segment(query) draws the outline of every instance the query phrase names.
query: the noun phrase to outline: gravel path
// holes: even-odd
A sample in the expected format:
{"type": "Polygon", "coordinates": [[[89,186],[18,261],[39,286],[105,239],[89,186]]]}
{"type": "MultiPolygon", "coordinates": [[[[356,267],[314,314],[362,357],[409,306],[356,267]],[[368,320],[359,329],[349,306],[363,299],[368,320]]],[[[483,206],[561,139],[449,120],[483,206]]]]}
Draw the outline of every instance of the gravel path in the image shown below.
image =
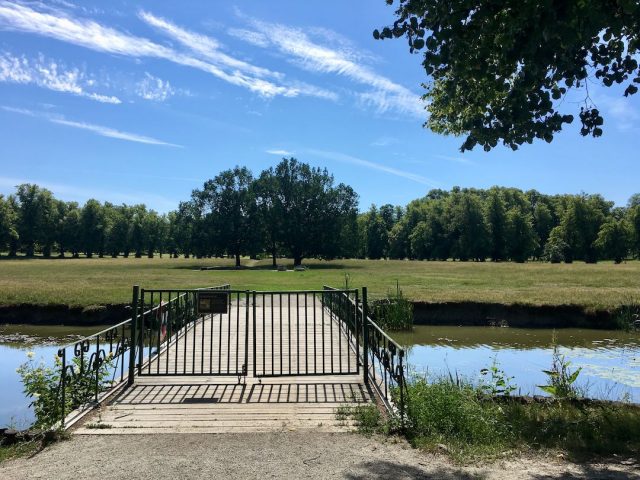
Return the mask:
{"type": "Polygon", "coordinates": [[[403,442],[384,439],[366,438],[357,434],[331,434],[292,432],[278,433],[207,435],[203,434],[100,436],[77,436],[49,447],[33,457],[13,460],[0,465],[0,479],[12,480],[31,479],[158,479],[178,480],[197,479],[232,479],[299,478],[320,479],[338,478],[353,479],[476,479],[551,479],[568,478],[619,479],[640,478],[640,471],[637,467],[618,465],[578,465],[558,460],[523,458],[484,466],[462,467],[453,466],[445,457],[425,454],[411,448],[403,442]]]}

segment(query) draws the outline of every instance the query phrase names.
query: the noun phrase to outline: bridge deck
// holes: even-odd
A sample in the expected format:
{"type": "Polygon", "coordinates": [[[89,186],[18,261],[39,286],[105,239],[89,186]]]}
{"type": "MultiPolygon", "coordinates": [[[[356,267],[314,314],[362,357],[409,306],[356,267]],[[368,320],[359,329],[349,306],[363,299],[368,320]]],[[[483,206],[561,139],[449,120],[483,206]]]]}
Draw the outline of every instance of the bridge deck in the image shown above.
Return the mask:
{"type": "Polygon", "coordinates": [[[346,332],[321,304],[307,299],[307,303],[272,307],[270,299],[263,299],[255,310],[256,320],[256,366],[258,374],[286,376],[253,377],[253,313],[251,308],[248,330],[243,301],[232,304],[228,315],[215,315],[204,317],[180,334],[143,368],[143,376],[137,376],[133,386],[123,391],[75,430],[75,434],[127,434],[170,433],[221,433],[311,429],[328,432],[347,431],[353,428],[351,420],[336,417],[337,407],[361,405],[372,402],[372,395],[364,385],[362,374],[355,374],[357,357],[346,332]],[[239,383],[234,373],[241,370],[247,347],[248,375],[239,383]],[[228,376],[208,375],[212,373],[227,373],[228,376]]]}

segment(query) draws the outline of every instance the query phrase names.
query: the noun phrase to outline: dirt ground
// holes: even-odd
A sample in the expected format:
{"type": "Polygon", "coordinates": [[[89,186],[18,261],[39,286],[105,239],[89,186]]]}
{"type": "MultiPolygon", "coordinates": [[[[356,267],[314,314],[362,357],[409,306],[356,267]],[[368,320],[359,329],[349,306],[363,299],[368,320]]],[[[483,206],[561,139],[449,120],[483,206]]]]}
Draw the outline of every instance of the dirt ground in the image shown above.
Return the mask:
{"type": "Polygon", "coordinates": [[[427,454],[411,448],[405,442],[391,439],[369,438],[356,434],[327,434],[304,432],[282,432],[276,433],[208,435],[204,434],[128,435],[76,436],[53,445],[33,457],[11,460],[0,465],[0,480],[39,479],[159,479],[181,480],[190,479],[263,479],[267,478],[318,479],[340,478],[349,479],[506,479],[619,479],[640,478],[640,467],[631,465],[618,464],[577,464],[554,458],[521,458],[489,464],[460,467],[452,464],[445,456],[427,454]]]}

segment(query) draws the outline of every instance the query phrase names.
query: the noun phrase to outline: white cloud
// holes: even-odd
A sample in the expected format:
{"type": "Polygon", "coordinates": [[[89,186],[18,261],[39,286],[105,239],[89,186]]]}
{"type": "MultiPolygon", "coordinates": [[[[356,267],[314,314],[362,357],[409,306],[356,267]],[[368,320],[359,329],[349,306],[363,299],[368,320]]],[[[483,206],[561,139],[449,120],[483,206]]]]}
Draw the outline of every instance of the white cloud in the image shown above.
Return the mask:
{"type": "Polygon", "coordinates": [[[392,145],[399,143],[399,141],[397,138],[388,136],[382,136],[374,140],[371,144],[371,146],[380,147],[384,147],[392,145]]]}
{"type": "Polygon", "coordinates": [[[173,88],[168,80],[163,80],[145,72],[145,77],[136,86],[136,93],[141,97],[147,100],[162,102],[165,101],[176,93],[175,89],[173,88]]]}
{"type": "Polygon", "coordinates": [[[360,103],[374,107],[380,113],[392,111],[418,118],[425,118],[424,105],[419,95],[383,76],[361,63],[361,58],[351,49],[342,49],[332,48],[314,41],[301,29],[275,23],[269,23],[239,14],[255,29],[255,36],[245,34],[246,30],[228,32],[255,45],[267,47],[275,47],[282,53],[288,56],[289,60],[306,70],[318,73],[330,73],[345,77],[368,88],[367,90],[356,94],[360,103]]]}
{"type": "MultiPolygon", "coordinates": [[[[60,11],[49,8],[45,11],[38,11],[28,7],[2,0],[0,4],[0,29],[25,32],[52,38],[97,51],[137,58],[160,58],[181,65],[201,70],[231,84],[248,89],[264,97],[284,96],[293,97],[303,94],[312,94],[313,91],[306,92],[302,89],[276,83],[244,73],[238,69],[231,69],[227,71],[222,67],[230,67],[222,61],[217,64],[190,54],[185,54],[142,37],[131,35],[86,19],[74,18],[60,11]]],[[[210,42],[199,49],[200,56],[216,45],[210,42]]],[[[182,35],[181,44],[196,39],[182,35]]]]}
{"type": "Polygon", "coordinates": [[[640,120],[640,112],[632,106],[630,98],[608,96],[610,95],[601,94],[596,97],[596,103],[602,106],[614,121],[618,129],[624,132],[637,128],[640,120]]]}
{"type": "Polygon", "coordinates": [[[266,153],[273,155],[284,156],[290,156],[294,154],[294,152],[283,149],[268,149],[267,151],[266,149],[266,153]]]}
{"type": "Polygon", "coordinates": [[[305,153],[332,160],[362,166],[369,169],[381,171],[389,174],[407,179],[415,182],[433,187],[438,187],[438,183],[424,176],[385,165],[356,157],[338,152],[325,151],[312,149],[306,149],[305,153]]]}
{"type": "Polygon", "coordinates": [[[469,165],[474,165],[476,164],[472,161],[470,159],[456,156],[452,156],[437,154],[433,156],[439,159],[462,164],[469,165]]]}
{"type": "Polygon", "coordinates": [[[92,87],[95,82],[84,73],[77,68],[68,68],[52,60],[47,60],[41,55],[34,59],[29,59],[24,56],[19,57],[4,51],[0,56],[0,81],[21,84],[30,84],[54,91],[67,93],[91,99],[103,103],[120,104],[121,100],[115,96],[105,95],[87,91],[87,87],[92,87]]]}
{"type": "Polygon", "coordinates": [[[6,106],[0,106],[2,110],[38,118],[42,118],[52,123],[89,131],[98,135],[137,143],[181,148],[183,146],[166,142],[150,137],[122,131],[108,127],[82,122],[68,120],[62,116],[45,113],[37,112],[25,109],[6,106]]]}
{"type": "Polygon", "coordinates": [[[260,77],[268,77],[283,78],[282,74],[278,72],[274,72],[267,69],[255,66],[241,60],[236,59],[220,51],[221,44],[214,38],[184,29],[163,18],[158,17],[148,12],[140,11],[139,17],[153,27],[174,39],[192,51],[193,53],[198,54],[208,60],[223,67],[227,67],[260,77]]]}
{"type": "Polygon", "coordinates": [[[233,28],[229,28],[227,31],[228,34],[232,36],[259,47],[266,48],[270,45],[270,42],[266,35],[259,32],[252,31],[247,29],[233,28]]]}

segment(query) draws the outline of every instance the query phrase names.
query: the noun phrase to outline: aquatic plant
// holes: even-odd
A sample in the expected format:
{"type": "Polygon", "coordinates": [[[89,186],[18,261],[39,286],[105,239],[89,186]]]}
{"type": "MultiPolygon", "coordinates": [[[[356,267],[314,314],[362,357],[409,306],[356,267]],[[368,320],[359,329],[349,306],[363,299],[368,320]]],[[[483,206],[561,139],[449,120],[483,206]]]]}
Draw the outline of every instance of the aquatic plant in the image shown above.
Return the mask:
{"type": "Polygon", "coordinates": [[[628,297],[621,306],[614,311],[614,319],[618,328],[625,331],[629,331],[640,328],[640,301],[637,299],[632,297],[628,297]]]}
{"type": "Polygon", "coordinates": [[[517,390],[517,386],[511,383],[515,377],[509,376],[501,369],[496,357],[494,357],[491,367],[481,369],[480,372],[482,378],[478,388],[481,392],[490,397],[497,396],[508,396],[512,393],[517,390]]]}
{"type": "Polygon", "coordinates": [[[572,372],[570,370],[571,363],[564,355],[560,353],[558,346],[555,342],[555,336],[552,344],[554,344],[552,362],[552,366],[550,370],[542,370],[547,376],[549,381],[549,385],[540,385],[538,387],[555,398],[562,399],[574,399],[579,397],[579,392],[575,385],[574,385],[583,367],[581,367],[572,372]]]}
{"type": "Polygon", "coordinates": [[[388,291],[386,298],[372,302],[370,310],[373,318],[380,327],[384,330],[410,330],[413,326],[413,304],[405,298],[398,284],[395,292],[388,291]]]}

